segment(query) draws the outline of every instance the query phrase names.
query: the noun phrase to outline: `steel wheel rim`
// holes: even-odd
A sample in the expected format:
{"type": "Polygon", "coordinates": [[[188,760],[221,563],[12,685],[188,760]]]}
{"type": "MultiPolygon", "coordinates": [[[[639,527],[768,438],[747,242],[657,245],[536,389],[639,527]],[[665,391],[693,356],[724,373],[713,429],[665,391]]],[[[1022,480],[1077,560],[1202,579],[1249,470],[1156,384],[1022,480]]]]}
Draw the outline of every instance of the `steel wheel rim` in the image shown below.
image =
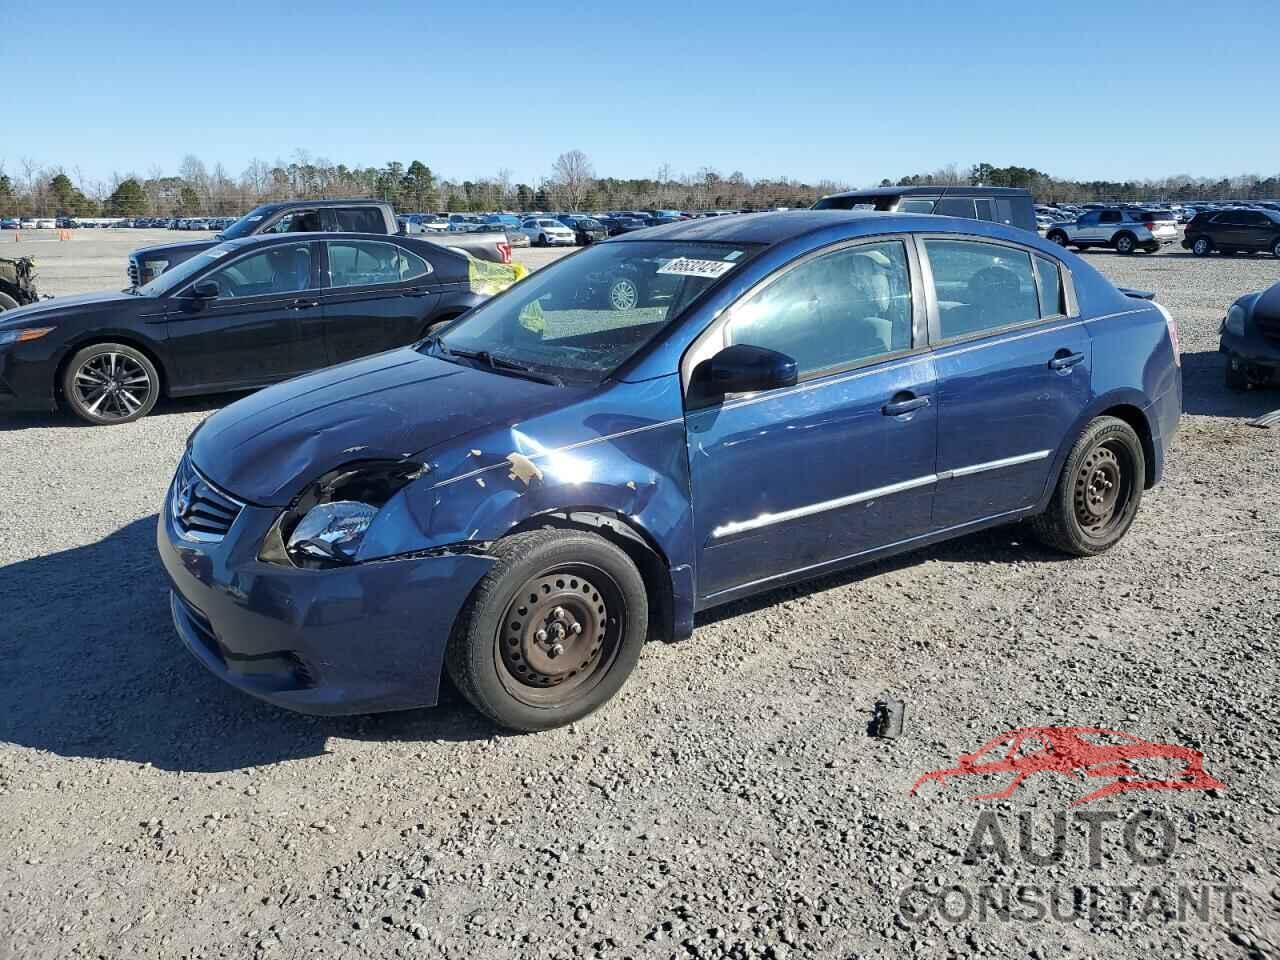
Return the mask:
{"type": "Polygon", "coordinates": [[[1133,501],[1134,465],[1130,452],[1123,444],[1108,442],[1095,447],[1084,459],[1076,473],[1074,495],[1074,506],[1076,519],[1085,535],[1096,542],[1105,540],[1127,521],[1133,501]]]}
{"type": "Polygon", "coordinates": [[[516,699],[531,706],[547,708],[566,706],[586,695],[604,679],[617,656],[625,626],[625,612],[620,588],[611,576],[598,567],[582,564],[563,565],[527,579],[507,606],[495,640],[495,658],[501,685],[516,699]]]}
{"type": "Polygon", "coordinates": [[[621,311],[635,309],[638,302],[638,290],[633,282],[625,278],[616,281],[611,287],[609,295],[611,305],[617,310],[621,311]]]}
{"type": "Polygon", "coordinates": [[[150,398],[153,388],[150,376],[142,364],[126,354],[113,351],[98,354],[87,359],[75,372],[72,383],[77,402],[88,414],[103,420],[121,420],[132,416],[142,409],[150,398]]]}

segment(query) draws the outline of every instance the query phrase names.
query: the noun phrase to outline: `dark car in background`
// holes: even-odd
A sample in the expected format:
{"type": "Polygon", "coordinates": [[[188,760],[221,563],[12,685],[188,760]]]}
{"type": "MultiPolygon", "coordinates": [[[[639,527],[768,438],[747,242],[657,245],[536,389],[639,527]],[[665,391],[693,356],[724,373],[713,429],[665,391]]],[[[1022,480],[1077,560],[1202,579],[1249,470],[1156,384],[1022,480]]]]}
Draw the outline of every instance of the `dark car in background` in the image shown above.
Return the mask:
{"type": "MultiPolygon", "coordinates": [[[[264,204],[229,225],[213,238],[141,248],[130,253],[127,270],[130,285],[140,285],[223,241],[258,235],[316,232],[345,232],[388,235],[400,234],[403,230],[391,204],[382,201],[345,199],[293,201],[264,204]]],[[[448,245],[483,260],[509,264],[511,249],[504,232],[496,229],[462,236],[449,235],[448,245]]],[[[200,221],[202,230],[208,221],[200,221]]]]}
{"type": "Polygon", "coordinates": [[[1119,542],[1136,518],[1144,490],[1157,484],[1182,410],[1176,327],[1160,304],[1121,292],[1081,258],[1023,230],[957,218],[829,211],[797,211],[677,223],[592,245],[529,276],[427,340],[272,387],[212,415],[190,438],[160,512],[157,537],[178,636],[208,670],[249,694],[304,713],[362,713],[433,705],[445,671],[474,706],[504,727],[534,731],[573,722],[610,700],[633,671],[646,639],[686,639],[698,611],[999,524],[1027,521],[1045,543],[1078,557],[1100,554],[1119,542]],[[656,295],[620,308],[597,290],[611,276],[630,276],[656,295]]]}
{"type": "Polygon", "coordinates": [[[1037,228],[1033,198],[1026,189],[976,186],[893,186],[829,195],[818,200],[811,209],[854,210],[862,209],[904,213],[924,213],[990,221],[1036,232],[1037,228]]]}
{"type": "Polygon", "coordinates": [[[1220,329],[1220,352],[1226,355],[1227,362],[1225,380],[1227,387],[1233,390],[1245,390],[1252,386],[1273,385],[1280,381],[1280,282],[1260,293],[1251,293],[1237,299],[1229,309],[1220,329]]]}
{"type": "Polygon", "coordinates": [[[574,231],[576,244],[585,245],[604,240],[608,238],[609,234],[604,225],[594,218],[574,215],[563,215],[557,218],[566,226],[574,231]]]}
{"type": "Polygon", "coordinates": [[[0,314],[0,406],[52,411],[61,399],[79,417],[93,424],[123,423],[147,415],[161,395],[180,396],[252,389],[329,365],[411,343],[516,281],[516,267],[480,261],[423,239],[352,233],[256,236],[226,241],[198,254],[141,287],[57,299],[0,314]]]}
{"type": "Polygon", "coordinates": [[[1197,213],[1186,226],[1182,246],[1198,256],[1206,256],[1214,252],[1228,254],[1240,252],[1268,252],[1280,259],[1280,211],[1268,209],[1236,209],[1197,213]]]}

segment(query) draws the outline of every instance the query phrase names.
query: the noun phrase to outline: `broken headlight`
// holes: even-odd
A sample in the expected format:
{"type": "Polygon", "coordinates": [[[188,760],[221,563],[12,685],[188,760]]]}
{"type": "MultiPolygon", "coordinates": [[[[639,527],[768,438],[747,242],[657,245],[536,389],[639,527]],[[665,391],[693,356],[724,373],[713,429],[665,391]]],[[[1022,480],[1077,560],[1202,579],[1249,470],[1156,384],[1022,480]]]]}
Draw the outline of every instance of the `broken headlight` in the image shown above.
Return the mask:
{"type": "Polygon", "coordinates": [[[366,461],[348,465],[329,472],[309,486],[277,520],[268,533],[259,555],[262,561],[304,568],[325,568],[355,563],[365,535],[380,509],[404,486],[423,475],[428,469],[424,464],[400,461],[366,461]]]}

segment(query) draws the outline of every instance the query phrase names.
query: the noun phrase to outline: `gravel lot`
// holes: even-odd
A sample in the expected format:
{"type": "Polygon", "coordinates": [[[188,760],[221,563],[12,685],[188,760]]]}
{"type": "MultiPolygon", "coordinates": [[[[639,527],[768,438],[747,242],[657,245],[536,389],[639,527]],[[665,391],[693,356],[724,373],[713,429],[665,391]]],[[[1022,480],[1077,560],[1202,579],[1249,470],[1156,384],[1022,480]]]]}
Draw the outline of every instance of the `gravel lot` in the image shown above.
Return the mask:
{"type": "MultiPolygon", "coordinates": [[[[715,611],[685,644],[651,646],[621,697],[576,728],[532,736],[501,736],[450,692],[435,711],[337,720],[300,718],[251,701],[208,675],[176,642],[153,544],[155,515],[186,435],[222,399],[163,403],[143,422],[109,429],[81,427],[62,415],[0,419],[0,915],[0,957],[536,957],[1273,957],[1280,943],[1280,719],[1275,707],[1280,647],[1280,431],[1247,427],[1246,419],[1280,405],[1280,392],[1226,393],[1215,326],[1232,298],[1280,279],[1280,262],[1264,257],[1194,259],[1176,248],[1155,256],[1086,255],[1119,284],[1155,290],[1181,323],[1187,410],[1163,486],[1148,493],[1130,537],[1102,559],[1062,561],[1011,527],[715,611]],[[1072,809],[1067,804],[1102,784],[1040,774],[1003,802],[964,802],[1007,781],[928,786],[910,797],[913,781],[1010,728],[1042,725],[1097,725],[1199,749],[1225,790],[1122,794],[1072,809]],[[1079,917],[1006,920],[963,915],[963,891],[1021,885],[1098,888],[1107,908],[1079,917]],[[1143,810],[1172,829],[1166,857],[1130,857],[1117,822],[1104,826],[1099,866],[1090,866],[1079,812],[1128,817],[1143,810]],[[871,704],[886,689],[906,700],[906,734],[894,741],[866,737],[871,704]],[[1019,815],[1029,815],[1035,852],[1052,848],[1051,817],[1068,810],[1068,839],[1061,863],[1038,866],[1018,851],[1019,815]],[[962,862],[983,810],[996,813],[1010,856],[962,862]],[[1178,887],[1234,887],[1230,919],[1214,894],[1208,919],[1176,915],[1178,887]],[[924,920],[900,911],[900,895],[916,886],[962,889],[924,920]],[[1140,891],[1129,919],[1116,906],[1121,884],[1140,891]],[[1164,891],[1172,918],[1151,907],[1152,889],[1164,891]]],[[[114,231],[57,243],[7,245],[40,258],[42,290],[58,295],[122,282],[125,251],[166,231],[114,231]]]]}

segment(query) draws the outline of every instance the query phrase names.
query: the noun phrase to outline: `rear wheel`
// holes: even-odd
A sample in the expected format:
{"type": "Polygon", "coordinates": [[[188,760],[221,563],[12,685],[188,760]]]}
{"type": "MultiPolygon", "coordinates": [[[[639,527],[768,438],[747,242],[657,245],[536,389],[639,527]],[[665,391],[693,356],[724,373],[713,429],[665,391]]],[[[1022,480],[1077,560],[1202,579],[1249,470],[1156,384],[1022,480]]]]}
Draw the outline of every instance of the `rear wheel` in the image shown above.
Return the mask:
{"type": "Polygon", "coordinates": [[[1271,248],[1271,252],[1274,257],[1280,259],[1280,239],[1277,239],[1271,248]]]}
{"type": "Polygon", "coordinates": [[[1136,239],[1132,234],[1126,233],[1121,233],[1113,241],[1116,252],[1123,255],[1128,255],[1133,253],[1136,247],[1136,239]]]}
{"type": "Polygon", "coordinates": [[[1068,237],[1063,231],[1052,231],[1047,235],[1046,239],[1053,243],[1065,248],[1068,244],[1068,237]]]}
{"type": "Polygon", "coordinates": [[[1208,256],[1212,251],[1212,244],[1207,237],[1198,237],[1193,243],[1191,249],[1193,254],[1197,256],[1208,256]]]}
{"type": "Polygon", "coordinates": [[[160,381],[158,371],[148,357],[132,347],[117,343],[103,343],[89,346],[76,353],[68,364],[63,375],[62,390],[67,403],[76,415],[90,423],[97,425],[125,423],[141,418],[151,411],[159,397],[160,381]]]}
{"type": "Polygon", "coordinates": [[[596,710],[620,689],[638,660],[647,633],[648,603],[643,579],[631,559],[619,548],[591,532],[545,529],[511,536],[493,545],[497,562],[476,588],[455,625],[446,654],[447,669],[456,686],[474,706],[503,727],[521,731],[545,730],[570,723],[596,710]]]}
{"type": "Polygon", "coordinates": [[[1128,532],[1140,505],[1145,477],[1145,456],[1140,438],[1130,425],[1114,417],[1099,417],[1089,424],[1068,455],[1047,511],[1032,520],[1032,529],[1045,544],[1075,556],[1093,556],[1109,550],[1128,532]]]}

